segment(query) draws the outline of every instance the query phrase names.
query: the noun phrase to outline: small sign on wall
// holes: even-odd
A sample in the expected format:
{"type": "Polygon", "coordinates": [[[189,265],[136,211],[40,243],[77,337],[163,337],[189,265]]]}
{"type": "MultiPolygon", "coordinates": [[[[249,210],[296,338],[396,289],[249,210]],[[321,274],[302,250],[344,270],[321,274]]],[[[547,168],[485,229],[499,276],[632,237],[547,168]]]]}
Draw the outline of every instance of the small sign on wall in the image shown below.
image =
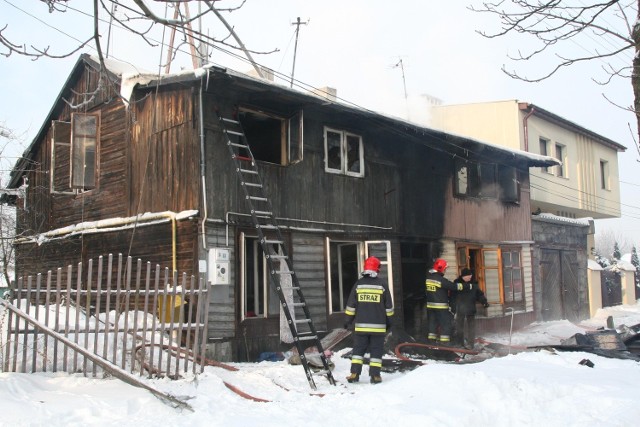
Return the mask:
{"type": "Polygon", "coordinates": [[[230,249],[226,248],[213,248],[209,249],[208,272],[208,280],[215,285],[228,285],[230,282],[229,274],[230,258],[230,249]]]}

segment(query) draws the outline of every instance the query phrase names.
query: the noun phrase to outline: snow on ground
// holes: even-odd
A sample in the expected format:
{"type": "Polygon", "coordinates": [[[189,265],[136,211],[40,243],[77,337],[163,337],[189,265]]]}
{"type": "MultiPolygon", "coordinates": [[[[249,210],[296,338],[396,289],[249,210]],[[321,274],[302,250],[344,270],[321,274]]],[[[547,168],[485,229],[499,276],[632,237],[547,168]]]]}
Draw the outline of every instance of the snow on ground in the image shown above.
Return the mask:
{"type": "MultiPolygon", "coordinates": [[[[0,373],[0,426],[164,426],[173,425],[238,427],[259,426],[390,426],[405,425],[472,426],[636,426],[640,417],[640,362],[606,358],[583,352],[523,352],[472,364],[429,363],[410,372],[383,374],[383,384],[347,384],[344,380],[349,370],[349,360],[339,357],[346,349],[334,355],[336,386],[332,386],[322,377],[316,378],[317,392],[310,389],[301,366],[292,366],[284,362],[236,363],[240,371],[234,372],[215,367],[206,367],[204,374],[175,381],[164,379],[148,380],[148,385],[186,401],[194,411],[174,409],[145,390],[128,385],[116,379],[96,379],[50,373],[30,374],[0,373]],[[246,393],[270,402],[257,402],[242,397],[225,387],[225,381],[246,393]],[[585,357],[595,363],[593,368],[578,364],[585,357]]],[[[511,342],[514,347],[556,344],[572,335],[605,326],[607,316],[613,316],[616,326],[640,324],[640,304],[602,309],[594,317],[578,325],[565,321],[536,323],[512,335],[511,342]]],[[[484,337],[494,342],[509,343],[507,334],[484,337]]]]}

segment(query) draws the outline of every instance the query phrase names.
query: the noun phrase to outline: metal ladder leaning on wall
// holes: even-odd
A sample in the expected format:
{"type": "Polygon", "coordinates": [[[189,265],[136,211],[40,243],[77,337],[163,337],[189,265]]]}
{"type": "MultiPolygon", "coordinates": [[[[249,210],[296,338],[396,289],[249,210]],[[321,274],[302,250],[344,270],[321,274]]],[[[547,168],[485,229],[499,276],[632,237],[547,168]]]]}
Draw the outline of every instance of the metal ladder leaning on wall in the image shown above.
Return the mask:
{"type": "Polygon", "coordinates": [[[232,158],[250,210],[252,220],[259,237],[259,241],[266,259],[272,283],[280,300],[281,306],[286,318],[309,383],[312,389],[316,390],[313,374],[304,352],[305,348],[309,347],[309,342],[316,347],[323,364],[323,370],[317,373],[326,376],[331,385],[336,385],[328,361],[314,325],[297,277],[292,267],[292,263],[289,257],[269,199],[267,198],[257,166],[241,124],[238,120],[223,118],[218,112],[218,118],[222,129],[226,137],[226,142],[232,158]],[[282,284],[284,275],[290,276],[291,289],[293,294],[293,302],[288,301],[284,291],[290,291],[282,284]],[[295,308],[301,308],[304,314],[304,318],[295,317],[295,308]],[[309,332],[297,332],[300,324],[307,324],[309,332]],[[278,268],[280,261],[285,261],[288,268],[284,270],[278,268]],[[270,239],[264,234],[269,232],[276,237],[270,239]]]}

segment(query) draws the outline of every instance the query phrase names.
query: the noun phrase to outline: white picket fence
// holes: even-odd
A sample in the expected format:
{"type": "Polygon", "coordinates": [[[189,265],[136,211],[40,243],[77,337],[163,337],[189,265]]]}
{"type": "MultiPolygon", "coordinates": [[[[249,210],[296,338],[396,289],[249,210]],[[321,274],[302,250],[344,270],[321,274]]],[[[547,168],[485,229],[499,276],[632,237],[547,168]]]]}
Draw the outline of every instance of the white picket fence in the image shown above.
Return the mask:
{"type": "Polygon", "coordinates": [[[81,373],[95,377],[113,374],[115,370],[149,376],[163,376],[174,378],[202,372],[206,363],[205,355],[208,299],[209,293],[204,279],[177,273],[137,260],[134,267],[131,257],[126,258],[109,255],[106,260],[101,256],[95,264],[92,259],[86,264],[86,273],[81,262],[75,269],[71,266],[41,275],[20,278],[2,302],[5,308],[0,321],[2,332],[1,366],[5,372],[56,372],[81,373]]]}

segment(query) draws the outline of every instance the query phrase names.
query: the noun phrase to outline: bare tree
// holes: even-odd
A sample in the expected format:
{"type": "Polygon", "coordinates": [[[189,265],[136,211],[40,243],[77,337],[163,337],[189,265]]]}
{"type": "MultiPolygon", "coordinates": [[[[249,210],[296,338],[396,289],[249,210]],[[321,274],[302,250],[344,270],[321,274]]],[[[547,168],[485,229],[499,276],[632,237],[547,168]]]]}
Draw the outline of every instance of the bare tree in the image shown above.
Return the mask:
{"type": "Polygon", "coordinates": [[[630,250],[632,246],[624,235],[620,233],[617,233],[610,229],[606,229],[595,235],[596,252],[602,256],[608,258],[612,258],[612,255],[615,251],[616,245],[618,248],[618,252],[626,253],[630,250]]]}
{"type": "MultiPolygon", "coordinates": [[[[198,57],[200,65],[206,63],[209,47],[223,47],[242,51],[253,65],[259,75],[263,74],[253,60],[251,53],[267,54],[277,51],[263,52],[250,51],[243,44],[231,25],[230,26],[220,12],[232,12],[242,7],[246,0],[238,0],[234,2],[235,6],[223,9],[215,5],[223,0],[93,0],[93,34],[74,35],[78,43],[66,51],[59,52],[49,46],[34,46],[22,41],[12,40],[9,34],[10,24],[0,28],[0,55],[7,57],[14,55],[21,55],[36,60],[43,57],[54,58],[64,58],[72,55],[88,46],[94,48],[104,70],[105,50],[102,45],[109,40],[108,30],[100,27],[100,23],[109,23],[109,28],[114,25],[144,40],[148,46],[155,47],[160,43],[153,38],[153,29],[159,26],[182,35],[183,39],[181,43],[189,47],[193,56],[198,57]],[[214,37],[192,24],[209,15],[224,25],[228,33],[222,36],[214,37]],[[173,18],[162,17],[171,7],[173,11],[173,18]],[[196,5],[193,15],[190,13],[189,4],[196,5]],[[228,41],[230,37],[236,42],[234,44],[228,41]]],[[[70,11],[71,7],[71,0],[40,0],[51,14],[60,14],[70,11]]],[[[167,63],[171,61],[178,49],[168,52],[167,63]]]]}
{"type": "MultiPolygon", "coordinates": [[[[526,67],[530,70],[534,68],[538,74],[528,76],[522,71],[506,69],[503,65],[503,71],[513,78],[529,82],[537,82],[547,79],[564,68],[581,63],[590,62],[597,63],[601,68],[602,77],[593,77],[594,82],[604,86],[614,79],[621,78],[630,80],[634,96],[634,105],[621,107],[635,114],[638,132],[640,132],[640,27],[639,20],[640,0],[569,1],[565,0],[500,0],[492,2],[484,2],[478,7],[471,6],[470,10],[497,15],[501,24],[501,29],[494,32],[479,31],[484,37],[493,38],[509,35],[525,35],[528,41],[535,43],[527,50],[518,50],[517,54],[508,56],[512,61],[532,63],[543,57],[553,57],[556,61],[546,69],[537,67],[526,67]]],[[[640,140],[635,136],[636,146],[640,155],[640,140]]]]}
{"type": "MultiPolygon", "coordinates": [[[[0,200],[0,268],[1,282],[9,284],[12,278],[12,274],[14,263],[14,256],[13,243],[15,238],[16,228],[16,208],[0,200]]],[[[5,155],[7,149],[10,145],[14,147],[22,145],[20,137],[2,123],[0,123],[0,197],[9,194],[17,194],[21,190],[6,190],[4,187],[11,165],[16,159],[5,155]]]]}

